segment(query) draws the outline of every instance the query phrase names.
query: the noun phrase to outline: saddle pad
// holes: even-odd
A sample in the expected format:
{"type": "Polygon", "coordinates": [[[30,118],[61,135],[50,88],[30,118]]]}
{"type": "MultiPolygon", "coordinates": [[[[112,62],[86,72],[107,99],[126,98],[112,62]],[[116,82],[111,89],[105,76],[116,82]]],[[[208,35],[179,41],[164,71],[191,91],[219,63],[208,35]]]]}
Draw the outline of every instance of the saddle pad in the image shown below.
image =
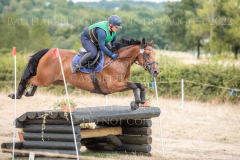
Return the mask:
{"type": "MultiPolygon", "coordinates": [[[[100,62],[99,63],[95,69],[94,68],[95,73],[96,73],[100,72],[103,67],[104,63],[104,55],[102,51],[103,50],[100,50],[101,58],[100,62]]],[[[78,55],[76,55],[75,57],[74,55],[73,62],[71,62],[75,65],[78,64],[78,63],[81,59],[82,57],[78,55]]],[[[90,74],[91,72],[91,70],[84,67],[85,68],[81,68],[81,69],[77,71],[81,71],[81,72],[90,74]]]]}

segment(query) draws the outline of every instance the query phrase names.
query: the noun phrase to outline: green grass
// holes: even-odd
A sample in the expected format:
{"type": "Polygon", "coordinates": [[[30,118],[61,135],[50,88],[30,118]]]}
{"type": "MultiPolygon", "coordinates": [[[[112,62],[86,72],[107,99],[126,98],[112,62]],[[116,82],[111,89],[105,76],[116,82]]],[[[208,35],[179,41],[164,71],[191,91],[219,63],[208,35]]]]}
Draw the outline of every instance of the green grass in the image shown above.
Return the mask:
{"type": "MultiPolygon", "coordinates": [[[[88,156],[92,157],[105,158],[115,157],[119,156],[119,154],[112,152],[114,153],[100,153],[96,151],[97,152],[82,152],[82,156],[88,156]]],[[[82,160],[85,158],[81,158],[82,160]]]]}

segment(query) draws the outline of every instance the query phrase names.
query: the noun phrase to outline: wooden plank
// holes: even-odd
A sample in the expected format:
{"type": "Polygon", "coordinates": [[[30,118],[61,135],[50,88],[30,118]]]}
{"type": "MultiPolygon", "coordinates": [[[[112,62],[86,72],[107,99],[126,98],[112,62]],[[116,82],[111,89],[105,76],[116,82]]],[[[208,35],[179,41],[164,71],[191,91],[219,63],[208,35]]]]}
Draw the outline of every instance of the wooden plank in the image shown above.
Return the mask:
{"type": "Polygon", "coordinates": [[[144,120],[146,119],[140,119],[132,120],[134,119],[131,119],[127,120],[121,120],[117,121],[101,122],[97,122],[96,125],[99,126],[117,126],[132,127],[151,127],[152,125],[152,121],[150,119],[144,120]]]}
{"type": "MultiPolygon", "coordinates": [[[[75,143],[73,142],[64,142],[48,141],[24,141],[23,144],[23,148],[38,149],[54,149],[71,150],[75,150],[75,143]]],[[[77,147],[79,151],[81,147],[81,143],[77,142],[77,147]]]]}
{"type": "MultiPolygon", "coordinates": [[[[70,125],[45,125],[45,129],[43,131],[45,133],[73,133],[72,128],[72,126],[70,125]]],[[[25,132],[36,132],[40,133],[42,132],[42,125],[24,125],[23,130],[25,132]]],[[[81,129],[80,126],[75,125],[74,128],[75,129],[75,133],[79,133],[81,129]]]]}
{"type": "MultiPolygon", "coordinates": [[[[37,155],[41,155],[49,157],[55,157],[70,158],[77,158],[77,157],[76,155],[64,154],[55,153],[49,152],[45,152],[35,151],[33,152],[37,155]]],[[[29,153],[33,151],[27,150],[23,150],[15,149],[14,152],[17,153],[29,154],[29,153]]],[[[2,149],[2,151],[11,153],[14,151],[11,149],[2,149]]],[[[83,157],[84,156],[79,156],[79,158],[83,157]]]]}
{"type": "Polygon", "coordinates": [[[122,146],[121,147],[117,147],[108,143],[93,143],[95,144],[89,143],[91,144],[85,144],[85,147],[89,149],[95,149],[106,150],[115,151],[113,150],[120,151],[132,151],[148,153],[151,151],[151,146],[149,145],[143,145],[127,144],[122,144],[122,146]]]}
{"type": "Polygon", "coordinates": [[[101,107],[93,107],[81,108],[81,111],[75,110],[77,111],[73,112],[73,118],[74,122],[83,123],[101,122],[104,121],[116,121],[121,119],[123,120],[132,119],[145,118],[158,117],[160,114],[160,109],[157,107],[141,107],[138,109],[134,111],[131,111],[131,108],[128,106],[103,106],[101,107]]]}
{"type": "Polygon", "coordinates": [[[119,135],[121,136],[117,136],[123,143],[130,144],[151,144],[152,142],[152,137],[148,136],[131,136],[123,135],[125,136],[119,135]]]}
{"type": "Polygon", "coordinates": [[[122,130],[123,134],[134,135],[145,135],[149,136],[153,133],[152,132],[151,128],[147,127],[140,128],[136,127],[123,127],[122,130]]]}
{"type": "MultiPolygon", "coordinates": [[[[43,138],[45,142],[46,141],[57,141],[70,142],[74,142],[74,139],[73,134],[66,134],[50,133],[44,133],[42,136],[42,133],[26,133],[26,131],[23,135],[24,140],[29,141],[42,141],[43,138]]],[[[81,135],[79,134],[75,134],[76,141],[79,142],[80,142],[81,138],[81,135]]]]}
{"type": "Polygon", "coordinates": [[[82,138],[88,138],[99,137],[108,136],[110,134],[117,135],[121,135],[122,133],[122,128],[120,127],[104,127],[106,128],[90,129],[81,130],[80,135],[81,133],[82,138]]]}

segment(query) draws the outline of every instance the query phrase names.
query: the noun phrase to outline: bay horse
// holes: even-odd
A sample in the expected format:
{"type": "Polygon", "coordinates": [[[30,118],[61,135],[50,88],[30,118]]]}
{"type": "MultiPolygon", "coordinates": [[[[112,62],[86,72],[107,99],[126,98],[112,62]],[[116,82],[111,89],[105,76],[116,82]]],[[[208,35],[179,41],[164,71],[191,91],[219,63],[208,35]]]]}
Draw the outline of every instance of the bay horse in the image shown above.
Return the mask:
{"type": "MultiPolygon", "coordinates": [[[[144,86],[140,83],[136,83],[128,81],[130,74],[130,68],[134,63],[138,64],[148,71],[152,77],[156,77],[159,73],[159,69],[155,60],[155,53],[153,50],[152,46],[154,42],[154,38],[151,42],[147,42],[144,37],[142,41],[138,40],[121,38],[119,42],[116,42],[114,47],[110,50],[114,53],[118,54],[118,58],[113,60],[108,56],[104,53],[105,57],[104,66],[102,70],[98,73],[95,74],[98,80],[98,84],[100,89],[103,94],[108,94],[130,90],[133,90],[135,100],[130,103],[132,110],[138,109],[140,102],[141,104],[145,103],[145,90],[144,86]],[[138,87],[140,90],[140,97],[137,89],[138,87]]],[[[63,76],[62,73],[60,63],[58,58],[53,58],[53,49],[43,49],[38,52],[32,56],[23,74],[20,82],[18,86],[17,92],[16,99],[21,99],[23,94],[28,97],[33,96],[38,86],[39,87],[47,87],[52,84],[58,86],[64,86],[63,76]],[[26,89],[29,84],[32,84],[32,88],[28,91],[26,89]]],[[[67,50],[59,49],[60,56],[62,61],[64,74],[65,76],[66,82],[78,88],[83,90],[90,91],[94,90],[94,86],[91,80],[90,75],[79,71],[73,74],[71,71],[71,67],[72,61],[74,57],[77,53],[73,51],[67,50]]],[[[12,93],[7,96],[15,100],[15,95],[16,94],[12,93]]]]}

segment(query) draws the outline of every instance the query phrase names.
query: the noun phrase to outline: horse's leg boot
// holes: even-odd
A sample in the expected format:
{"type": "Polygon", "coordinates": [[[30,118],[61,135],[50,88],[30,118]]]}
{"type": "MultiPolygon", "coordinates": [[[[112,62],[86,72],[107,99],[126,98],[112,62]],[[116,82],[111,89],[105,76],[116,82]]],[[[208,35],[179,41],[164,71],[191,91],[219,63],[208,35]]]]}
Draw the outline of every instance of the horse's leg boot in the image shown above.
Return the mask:
{"type": "Polygon", "coordinates": [[[77,65],[72,65],[72,70],[71,68],[72,73],[74,73],[78,70],[84,67],[87,63],[87,62],[91,60],[91,52],[87,52],[81,59],[77,65]]]}
{"type": "Polygon", "coordinates": [[[31,91],[27,91],[25,94],[26,97],[29,97],[34,95],[36,91],[37,87],[38,86],[32,85],[31,89],[29,90],[31,91]]]}

